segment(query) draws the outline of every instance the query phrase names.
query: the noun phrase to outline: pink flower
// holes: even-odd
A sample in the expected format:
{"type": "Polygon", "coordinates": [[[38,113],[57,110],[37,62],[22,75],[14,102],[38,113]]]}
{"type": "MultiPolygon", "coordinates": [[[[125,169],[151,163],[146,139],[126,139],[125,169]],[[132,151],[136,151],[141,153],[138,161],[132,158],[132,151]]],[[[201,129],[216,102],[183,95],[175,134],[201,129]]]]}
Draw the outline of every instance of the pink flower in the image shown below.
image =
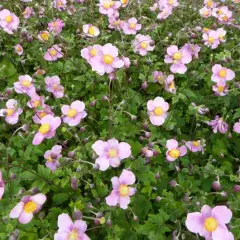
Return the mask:
{"type": "Polygon", "coordinates": [[[213,48],[211,49],[216,49],[220,43],[219,37],[219,33],[216,31],[211,30],[209,31],[208,32],[203,34],[203,39],[205,42],[204,44],[207,46],[213,48]]]}
{"type": "Polygon", "coordinates": [[[154,42],[149,35],[145,35],[137,34],[135,38],[136,39],[132,41],[132,43],[134,50],[135,53],[139,53],[142,57],[143,56],[147,55],[148,51],[153,51],[154,47],[154,46],[151,45],[155,43],[154,42]]]}
{"type": "Polygon", "coordinates": [[[211,16],[212,16],[212,10],[209,8],[205,7],[201,9],[200,8],[199,12],[202,17],[207,18],[211,16]]]}
{"type": "Polygon", "coordinates": [[[19,81],[14,83],[14,89],[17,93],[22,94],[27,94],[29,96],[36,94],[36,90],[35,87],[33,83],[33,79],[28,75],[21,75],[23,76],[19,76],[19,81]]]}
{"type": "Polygon", "coordinates": [[[92,45],[94,46],[90,46],[82,49],[81,52],[81,56],[88,61],[89,64],[91,64],[91,60],[95,57],[101,54],[100,53],[100,52],[102,48],[102,46],[98,45],[92,45]]]}
{"type": "Polygon", "coordinates": [[[55,61],[59,58],[62,58],[63,57],[63,53],[61,52],[61,48],[57,45],[53,45],[52,47],[48,49],[46,53],[44,55],[44,59],[48,61],[55,61]]]}
{"type": "Polygon", "coordinates": [[[72,106],[67,105],[63,105],[61,109],[62,113],[66,116],[63,117],[63,122],[68,124],[70,126],[74,126],[78,125],[81,121],[81,120],[87,116],[87,113],[83,110],[85,110],[85,105],[83,102],[79,101],[75,101],[70,105],[72,106]]]}
{"type": "Polygon", "coordinates": [[[153,125],[158,126],[162,125],[165,121],[167,117],[168,113],[167,112],[169,108],[169,104],[167,102],[166,103],[162,97],[157,97],[153,100],[149,100],[147,103],[148,115],[150,116],[150,120],[153,125]]]}
{"type": "Polygon", "coordinates": [[[50,40],[49,39],[50,33],[47,31],[41,31],[38,35],[38,39],[43,42],[46,41],[50,40]]]}
{"type": "Polygon", "coordinates": [[[174,79],[174,75],[170,74],[172,75],[168,75],[170,76],[166,77],[165,82],[165,89],[166,91],[174,94],[176,93],[176,89],[174,79]]]}
{"type": "Polygon", "coordinates": [[[234,79],[235,77],[235,73],[231,70],[223,67],[219,64],[215,64],[212,68],[213,75],[212,73],[211,79],[213,82],[217,82],[221,80],[224,81],[229,81],[234,79]]]}
{"type": "Polygon", "coordinates": [[[166,146],[168,150],[167,149],[166,156],[167,161],[172,161],[170,162],[174,161],[180,157],[185,156],[187,152],[187,148],[184,146],[178,147],[178,142],[174,139],[170,139],[172,140],[167,140],[166,146]]]}
{"type": "Polygon", "coordinates": [[[5,184],[2,177],[2,172],[0,169],[0,200],[1,200],[5,190],[5,184]]]}
{"type": "Polygon", "coordinates": [[[60,11],[61,11],[65,10],[67,5],[65,4],[67,4],[67,0],[53,0],[53,7],[60,11]]]}
{"type": "Polygon", "coordinates": [[[121,59],[124,63],[124,67],[127,68],[129,68],[131,63],[129,58],[127,57],[122,56],[121,59]]]}
{"type": "Polygon", "coordinates": [[[110,16],[114,15],[118,8],[119,9],[121,7],[121,3],[120,1],[104,0],[99,0],[99,12],[102,14],[110,16]]]}
{"type": "Polygon", "coordinates": [[[93,70],[97,72],[100,75],[104,75],[104,73],[110,73],[115,71],[115,69],[121,68],[124,66],[124,62],[120,59],[118,57],[118,49],[114,46],[111,44],[109,43],[102,46],[101,50],[97,56],[92,59],[90,64],[91,64],[93,70]]]}
{"type": "Polygon", "coordinates": [[[96,159],[96,163],[99,164],[100,168],[101,171],[105,171],[110,166],[114,167],[118,167],[120,164],[121,160],[128,158],[131,154],[131,146],[127,143],[123,142],[119,143],[116,139],[111,139],[106,142],[101,140],[96,141],[92,146],[92,148],[99,157],[96,159]]]}
{"type": "Polygon", "coordinates": [[[60,78],[57,76],[53,76],[51,77],[47,77],[45,78],[46,88],[47,91],[52,93],[56,98],[60,98],[64,96],[64,88],[61,84],[60,86],[60,78]]]}
{"type": "Polygon", "coordinates": [[[93,37],[97,37],[100,33],[99,28],[96,27],[91,24],[86,24],[84,25],[83,26],[83,32],[84,32],[86,36],[93,37]]]}
{"type": "Polygon", "coordinates": [[[152,150],[147,146],[143,148],[142,147],[141,152],[145,157],[150,158],[154,156],[154,151],[152,150]]]}
{"type": "Polygon", "coordinates": [[[35,123],[37,124],[41,124],[41,119],[47,115],[55,116],[54,115],[54,114],[51,110],[51,109],[48,105],[44,105],[46,106],[42,109],[41,110],[37,110],[35,114],[32,118],[35,123]]]}
{"type": "Polygon", "coordinates": [[[164,84],[166,77],[164,73],[160,71],[154,71],[153,74],[153,79],[154,77],[153,82],[157,83],[155,82],[157,82],[161,84],[164,84]]]}
{"type": "Polygon", "coordinates": [[[119,18],[114,16],[110,16],[108,19],[109,23],[108,27],[111,29],[120,30],[121,26],[123,25],[124,21],[120,20],[119,18]]]}
{"type": "Polygon", "coordinates": [[[224,6],[225,7],[221,7],[218,14],[218,20],[222,22],[230,22],[232,19],[232,11],[228,10],[228,8],[224,6]]]}
{"type": "Polygon", "coordinates": [[[73,223],[71,219],[68,214],[60,214],[58,217],[58,231],[54,236],[54,240],[90,240],[90,239],[85,233],[87,229],[87,225],[85,221],[79,220],[77,220],[73,223]]]}
{"type": "Polygon", "coordinates": [[[160,0],[158,1],[159,9],[162,10],[167,8],[172,9],[176,8],[179,4],[178,0],[160,0]]]}
{"type": "Polygon", "coordinates": [[[136,180],[134,173],[128,170],[126,170],[124,169],[119,178],[117,177],[113,177],[111,180],[113,188],[113,189],[110,195],[106,197],[106,203],[110,206],[117,206],[115,205],[119,204],[121,209],[127,209],[128,205],[130,202],[130,196],[134,195],[136,193],[136,189],[128,186],[134,184],[136,180]]]}
{"type": "Polygon", "coordinates": [[[196,44],[190,44],[188,43],[184,45],[183,48],[184,49],[189,52],[192,56],[193,57],[196,59],[200,58],[199,57],[199,55],[198,55],[201,49],[201,47],[196,44]]]}
{"type": "Polygon", "coordinates": [[[32,95],[30,100],[27,103],[28,107],[31,108],[44,108],[45,106],[44,101],[44,97],[42,96],[37,95],[39,94],[35,94],[33,95],[32,95]]]}
{"type": "Polygon", "coordinates": [[[187,48],[183,48],[179,50],[177,46],[175,45],[173,45],[167,48],[167,55],[165,55],[165,60],[164,58],[165,63],[172,64],[170,68],[171,72],[174,73],[184,74],[187,70],[187,67],[184,65],[189,63],[192,61],[192,57],[188,50],[185,49],[187,48]]]}
{"type": "Polygon", "coordinates": [[[17,30],[18,27],[20,22],[19,23],[19,18],[13,13],[6,9],[2,9],[4,10],[0,11],[0,25],[3,29],[3,30],[9,34],[13,34],[13,32],[17,30]]]}
{"type": "Polygon", "coordinates": [[[207,8],[215,8],[217,4],[212,0],[204,0],[204,3],[207,8]]]}
{"type": "Polygon", "coordinates": [[[58,161],[58,159],[62,157],[61,153],[62,149],[62,146],[60,145],[56,145],[54,146],[53,146],[51,150],[47,150],[44,155],[44,157],[47,161],[45,165],[47,165],[45,166],[52,170],[53,173],[59,166],[60,164],[58,161]]]}
{"type": "Polygon", "coordinates": [[[20,56],[23,54],[23,49],[21,45],[19,44],[18,44],[14,46],[15,52],[16,53],[20,56]]]}
{"type": "Polygon", "coordinates": [[[226,32],[223,28],[219,28],[218,30],[217,28],[217,34],[218,32],[220,42],[226,42],[225,35],[226,37],[226,32]]]}
{"type": "Polygon", "coordinates": [[[208,125],[212,127],[214,133],[217,133],[219,130],[219,132],[224,134],[225,133],[228,131],[228,124],[225,122],[224,122],[223,118],[219,118],[219,116],[216,116],[214,120],[210,120],[212,121],[208,122],[208,125]]]}
{"type": "Polygon", "coordinates": [[[39,212],[46,200],[46,196],[44,194],[40,193],[37,194],[32,196],[24,196],[21,200],[11,211],[9,216],[11,217],[9,218],[18,218],[18,221],[23,224],[25,224],[29,223],[32,219],[34,214],[38,212],[39,212]]]}
{"type": "Polygon", "coordinates": [[[169,17],[172,13],[172,8],[165,8],[157,15],[157,19],[163,20],[169,17]]]}
{"type": "Polygon", "coordinates": [[[199,212],[189,213],[187,216],[186,223],[185,223],[188,230],[194,233],[196,233],[203,237],[207,240],[207,239],[218,240],[234,240],[234,237],[232,233],[228,231],[228,227],[225,225],[229,223],[232,217],[232,213],[230,209],[229,209],[225,206],[217,206],[212,209],[209,205],[204,205],[201,210],[201,212],[199,212]]]}
{"type": "Polygon", "coordinates": [[[34,15],[34,11],[32,7],[26,7],[26,8],[23,12],[24,18],[27,19],[34,15]]]}
{"type": "Polygon", "coordinates": [[[57,34],[61,33],[62,30],[65,25],[63,21],[60,19],[56,19],[55,21],[48,23],[48,30],[54,34],[55,35],[59,35],[57,34]]]}
{"type": "Polygon", "coordinates": [[[24,111],[20,108],[18,108],[18,104],[16,100],[12,99],[9,99],[6,104],[7,109],[0,109],[0,116],[4,117],[5,115],[5,121],[9,124],[13,125],[17,123],[19,118],[19,115],[24,111]]]}
{"type": "Polygon", "coordinates": [[[138,31],[141,29],[141,24],[139,24],[137,23],[137,19],[135,18],[130,18],[127,22],[123,22],[122,26],[121,26],[123,30],[123,32],[127,35],[135,35],[137,32],[138,31]]]}
{"type": "Polygon", "coordinates": [[[217,96],[223,96],[227,95],[228,91],[228,86],[227,86],[225,81],[224,80],[220,80],[216,83],[217,84],[213,86],[212,89],[215,93],[217,96]]]}
{"type": "Polygon", "coordinates": [[[235,123],[233,129],[234,132],[239,133],[240,133],[240,120],[239,118],[238,122],[235,123]]]}
{"type": "Polygon", "coordinates": [[[37,145],[41,144],[44,139],[45,138],[49,139],[55,136],[56,130],[60,125],[61,123],[61,119],[58,117],[54,117],[50,115],[47,115],[43,117],[40,122],[41,124],[41,125],[38,131],[35,135],[32,143],[33,145],[37,145]]]}
{"type": "Polygon", "coordinates": [[[199,140],[195,141],[189,141],[185,143],[187,144],[185,144],[188,149],[192,152],[203,152],[203,146],[201,145],[201,141],[199,140]]]}

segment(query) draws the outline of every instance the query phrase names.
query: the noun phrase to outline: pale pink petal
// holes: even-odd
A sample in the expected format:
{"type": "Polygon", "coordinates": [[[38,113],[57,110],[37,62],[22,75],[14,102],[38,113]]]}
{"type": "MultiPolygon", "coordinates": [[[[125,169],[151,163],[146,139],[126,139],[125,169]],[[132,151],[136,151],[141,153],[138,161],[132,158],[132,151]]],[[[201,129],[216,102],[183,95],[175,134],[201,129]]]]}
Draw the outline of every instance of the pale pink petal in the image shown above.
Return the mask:
{"type": "Polygon", "coordinates": [[[129,196],[123,197],[120,196],[119,198],[119,202],[120,208],[125,209],[127,209],[128,205],[130,202],[130,197],[129,196]]]}
{"type": "Polygon", "coordinates": [[[62,230],[69,231],[71,230],[73,223],[69,215],[67,214],[63,214],[65,213],[61,214],[58,217],[58,228],[62,230]]]}
{"type": "Polygon", "coordinates": [[[221,223],[228,224],[230,221],[232,217],[232,211],[225,206],[217,206],[212,209],[212,216],[217,218],[217,219],[221,221],[221,223]]]}
{"type": "Polygon", "coordinates": [[[113,190],[110,195],[106,197],[106,201],[107,205],[112,206],[116,206],[118,202],[119,196],[114,190],[113,190]]]}
{"type": "Polygon", "coordinates": [[[170,139],[172,140],[167,140],[166,147],[169,149],[174,149],[178,148],[178,142],[174,139],[170,139]]]}
{"type": "Polygon", "coordinates": [[[104,155],[105,156],[100,156],[100,157],[96,159],[96,163],[99,164],[99,168],[101,171],[105,171],[108,167],[109,168],[110,163],[108,158],[104,155]]]}
{"type": "Polygon", "coordinates": [[[118,190],[120,185],[118,177],[113,177],[111,180],[113,188],[114,189],[118,190]]]}
{"type": "Polygon", "coordinates": [[[135,176],[132,171],[126,170],[124,169],[119,178],[119,180],[120,184],[124,184],[129,185],[134,184],[134,183],[136,180],[135,176]]]}
{"type": "Polygon", "coordinates": [[[19,202],[11,211],[9,216],[11,217],[9,218],[18,218],[22,211],[23,211],[24,203],[23,202],[19,202]]]}
{"type": "Polygon", "coordinates": [[[39,193],[37,194],[32,196],[31,199],[31,200],[40,205],[43,205],[45,203],[46,199],[46,195],[42,194],[43,193],[39,193]]]}
{"type": "Polygon", "coordinates": [[[165,122],[165,118],[161,116],[159,116],[151,115],[150,118],[151,123],[156,126],[160,126],[161,125],[165,122]]]}
{"type": "Polygon", "coordinates": [[[121,142],[118,147],[119,148],[119,152],[118,153],[120,158],[123,159],[128,158],[131,154],[131,147],[128,143],[122,142],[121,142]]]}
{"type": "Polygon", "coordinates": [[[78,220],[74,222],[73,227],[74,229],[75,227],[78,231],[79,232],[83,234],[87,229],[87,225],[85,221],[79,220],[78,220]]]}
{"type": "Polygon", "coordinates": [[[204,219],[201,213],[197,212],[193,213],[189,213],[187,216],[186,222],[185,223],[188,230],[194,233],[198,233],[202,230],[204,223],[204,219]]]}
{"type": "Polygon", "coordinates": [[[202,214],[204,218],[207,218],[212,216],[212,208],[210,206],[206,205],[204,205],[201,210],[201,214],[202,214]]]}
{"type": "Polygon", "coordinates": [[[96,141],[92,146],[92,148],[96,153],[96,154],[100,156],[101,155],[105,153],[107,149],[108,145],[108,143],[104,141],[100,140],[96,141]]]}
{"type": "Polygon", "coordinates": [[[180,146],[182,147],[179,147],[180,152],[180,156],[184,156],[187,152],[187,148],[184,146],[180,146]]]}
{"type": "Polygon", "coordinates": [[[33,213],[28,213],[24,211],[23,210],[19,217],[19,222],[23,224],[25,224],[29,223],[32,219],[33,217],[33,213]]]}

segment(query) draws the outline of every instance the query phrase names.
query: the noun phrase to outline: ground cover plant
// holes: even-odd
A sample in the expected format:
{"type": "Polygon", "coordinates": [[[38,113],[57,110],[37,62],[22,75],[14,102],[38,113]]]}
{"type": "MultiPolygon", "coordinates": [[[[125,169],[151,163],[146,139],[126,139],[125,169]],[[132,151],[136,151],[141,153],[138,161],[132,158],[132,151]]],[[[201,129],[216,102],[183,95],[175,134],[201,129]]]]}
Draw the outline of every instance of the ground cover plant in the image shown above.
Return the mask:
{"type": "Polygon", "coordinates": [[[0,187],[0,239],[34,240],[38,239],[73,240],[101,239],[112,240],[145,240],[186,239],[229,240],[240,239],[240,170],[239,166],[240,148],[240,0],[215,1],[171,0],[122,0],[118,1],[106,0],[3,0],[0,4],[0,187]]]}

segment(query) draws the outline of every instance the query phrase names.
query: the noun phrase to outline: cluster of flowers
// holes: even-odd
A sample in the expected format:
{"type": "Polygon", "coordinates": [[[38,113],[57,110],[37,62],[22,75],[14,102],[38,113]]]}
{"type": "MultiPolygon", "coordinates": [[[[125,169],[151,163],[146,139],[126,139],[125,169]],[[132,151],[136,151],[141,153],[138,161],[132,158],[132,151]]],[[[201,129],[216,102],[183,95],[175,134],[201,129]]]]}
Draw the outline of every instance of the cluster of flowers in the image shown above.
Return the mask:
{"type": "Polygon", "coordinates": [[[212,88],[216,95],[220,96],[224,96],[227,94],[228,90],[227,81],[233,80],[235,77],[235,73],[230,69],[223,67],[219,64],[215,64],[212,68],[213,75],[212,73],[211,80],[215,83],[216,83],[212,88]]]}
{"type": "Polygon", "coordinates": [[[219,45],[221,42],[225,42],[226,41],[225,39],[226,31],[222,28],[220,28],[216,30],[212,30],[207,28],[203,28],[203,35],[202,35],[204,43],[207,46],[212,48],[210,49],[216,49],[219,45]]]}
{"type": "Polygon", "coordinates": [[[231,21],[232,19],[232,11],[229,10],[227,6],[218,6],[218,4],[212,0],[205,0],[204,2],[205,6],[201,9],[199,11],[201,16],[205,18],[211,17],[212,16],[218,19],[218,21],[225,23],[227,23],[231,21]]]}
{"type": "Polygon", "coordinates": [[[179,4],[178,0],[159,0],[158,2],[154,3],[152,7],[150,7],[151,12],[152,11],[156,11],[158,8],[160,11],[161,12],[157,15],[157,19],[162,20],[163,20],[169,17],[172,13],[175,7],[176,8],[179,4]]]}
{"type": "Polygon", "coordinates": [[[125,57],[118,58],[118,49],[113,45],[109,43],[102,46],[98,45],[90,46],[81,50],[81,55],[91,66],[93,71],[95,71],[100,75],[104,75],[105,73],[109,74],[109,78],[115,78],[115,70],[123,67],[127,68],[130,66],[130,62],[129,58],[125,57]]]}
{"type": "Polygon", "coordinates": [[[165,60],[164,58],[165,63],[170,64],[172,64],[171,65],[170,69],[172,73],[175,73],[184,74],[187,70],[186,64],[189,64],[192,60],[194,58],[198,58],[198,54],[201,48],[197,45],[191,44],[185,44],[181,49],[177,49],[179,48],[175,45],[173,45],[167,48],[167,55],[165,55],[165,60]]]}

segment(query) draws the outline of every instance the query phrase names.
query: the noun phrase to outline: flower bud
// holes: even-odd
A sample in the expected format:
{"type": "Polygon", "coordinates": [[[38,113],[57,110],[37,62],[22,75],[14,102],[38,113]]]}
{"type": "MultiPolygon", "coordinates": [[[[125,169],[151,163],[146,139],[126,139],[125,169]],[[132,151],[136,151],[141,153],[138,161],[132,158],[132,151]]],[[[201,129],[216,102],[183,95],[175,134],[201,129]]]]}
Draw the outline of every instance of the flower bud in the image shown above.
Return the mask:
{"type": "Polygon", "coordinates": [[[134,215],[134,216],[133,220],[136,221],[138,221],[138,216],[134,215]]]}
{"type": "Polygon", "coordinates": [[[85,127],[81,127],[80,130],[80,132],[83,132],[87,129],[85,127]]]}
{"type": "Polygon", "coordinates": [[[235,184],[233,187],[233,191],[236,192],[240,192],[240,185],[235,184]]]}
{"type": "Polygon", "coordinates": [[[147,89],[148,87],[148,85],[146,81],[143,83],[142,82],[141,88],[143,89],[147,89]]]}
{"type": "Polygon", "coordinates": [[[169,183],[170,186],[175,187],[177,186],[177,182],[175,180],[171,180],[169,183]]]}
{"type": "Polygon", "coordinates": [[[75,154],[75,152],[74,151],[70,151],[69,153],[68,151],[68,158],[74,158],[75,154]]]}
{"type": "Polygon", "coordinates": [[[212,189],[216,191],[222,190],[221,189],[222,187],[219,181],[214,181],[212,184],[212,189]]]}
{"type": "Polygon", "coordinates": [[[98,165],[100,164],[95,163],[93,166],[94,171],[95,170],[98,170],[100,166],[98,165]]]}
{"type": "Polygon", "coordinates": [[[156,202],[160,202],[162,198],[159,196],[158,195],[155,199],[156,202]]]}
{"type": "Polygon", "coordinates": [[[82,219],[83,215],[81,211],[79,210],[75,210],[77,211],[74,211],[73,215],[75,220],[79,220],[82,219]]]}
{"type": "Polygon", "coordinates": [[[158,173],[155,174],[155,179],[160,179],[160,174],[158,173]]]}
{"type": "Polygon", "coordinates": [[[100,220],[96,218],[95,220],[94,218],[94,223],[95,225],[99,225],[100,224],[100,220]]]}
{"type": "Polygon", "coordinates": [[[31,191],[33,194],[37,194],[39,191],[40,190],[36,187],[33,187],[31,190],[31,191]]]}
{"type": "Polygon", "coordinates": [[[110,227],[112,226],[112,222],[109,218],[106,222],[106,224],[109,228],[110,227]]]}
{"type": "Polygon", "coordinates": [[[97,218],[99,218],[103,217],[103,212],[98,212],[96,215],[97,218]]]}
{"type": "Polygon", "coordinates": [[[10,177],[13,181],[14,180],[16,179],[16,174],[12,173],[10,177]]]}
{"type": "Polygon", "coordinates": [[[94,100],[90,102],[89,105],[89,106],[94,107],[96,104],[96,100],[94,100]]]}

